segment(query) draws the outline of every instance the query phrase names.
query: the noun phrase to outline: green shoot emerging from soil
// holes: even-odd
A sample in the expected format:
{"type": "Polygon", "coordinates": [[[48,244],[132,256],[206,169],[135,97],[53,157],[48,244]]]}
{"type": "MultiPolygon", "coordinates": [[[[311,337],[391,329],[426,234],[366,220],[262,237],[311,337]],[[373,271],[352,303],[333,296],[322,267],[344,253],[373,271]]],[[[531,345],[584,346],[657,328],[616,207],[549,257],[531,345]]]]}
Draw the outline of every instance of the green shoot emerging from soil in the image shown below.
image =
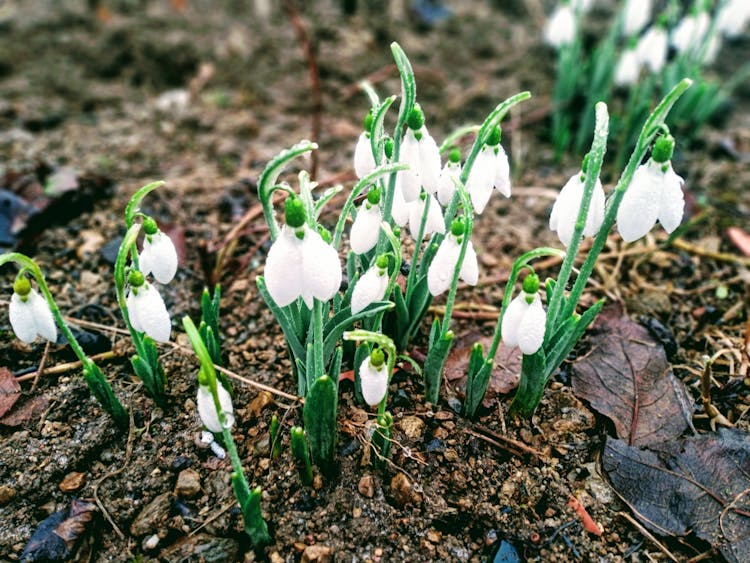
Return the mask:
{"type": "Polygon", "coordinates": [[[262,515],[260,505],[262,491],[260,487],[251,490],[243,472],[242,465],[230,429],[234,420],[231,410],[231,399],[217,379],[214,363],[208,350],[192,320],[186,316],[183,320],[183,325],[200,363],[198,379],[199,385],[198,406],[204,424],[211,432],[220,432],[231,461],[233,470],[231,479],[234,491],[242,512],[245,530],[256,549],[271,542],[266,522],[262,515]]]}
{"type": "Polygon", "coordinates": [[[51,293],[41,270],[33,260],[23,254],[14,252],[0,255],[0,266],[9,262],[15,262],[21,269],[14,284],[14,292],[10,306],[10,319],[14,330],[19,338],[28,343],[33,342],[38,335],[54,343],[57,339],[56,324],[67,340],[73,351],[83,366],[83,376],[92,393],[103,407],[113,417],[119,428],[127,428],[129,419],[127,412],[115,395],[109,383],[99,368],[85,353],[65,321],[51,293]],[[32,288],[27,275],[33,278],[41,291],[42,297],[32,288]]]}

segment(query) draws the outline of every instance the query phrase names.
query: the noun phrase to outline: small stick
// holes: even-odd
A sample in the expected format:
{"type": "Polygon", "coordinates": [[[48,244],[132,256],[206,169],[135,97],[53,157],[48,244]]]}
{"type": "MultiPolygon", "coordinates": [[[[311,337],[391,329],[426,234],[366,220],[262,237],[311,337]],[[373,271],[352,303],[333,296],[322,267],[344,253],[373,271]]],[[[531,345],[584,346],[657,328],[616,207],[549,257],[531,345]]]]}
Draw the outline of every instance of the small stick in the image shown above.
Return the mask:
{"type": "Polygon", "coordinates": [[[727,253],[711,251],[688,242],[681,238],[677,238],[670,243],[675,247],[695,255],[713,259],[718,261],[734,263],[746,266],[750,266],[750,258],[727,253]]]}
{"type": "MultiPolygon", "coordinates": [[[[36,379],[43,374],[44,375],[62,374],[82,367],[82,363],[78,360],[61,364],[46,368],[42,367],[45,357],[43,357],[40,367],[36,371],[16,377],[16,381],[21,382],[34,379],[36,385],[36,379]]],[[[90,357],[90,359],[96,362],[113,359],[121,357],[120,354],[113,351],[108,351],[90,357]]]]}
{"type": "Polygon", "coordinates": [[[45,363],[48,358],[49,351],[51,342],[47,341],[45,345],[42,357],[39,363],[39,366],[34,375],[34,379],[32,385],[31,390],[32,394],[36,389],[38,384],[39,379],[44,372],[45,363]]]}
{"type": "Polygon", "coordinates": [[[619,516],[625,519],[637,529],[641,534],[647,538],[666,556],[675,563],[679,563],[679,559],[676,557],[659,541],[646,529],[632,517],[626,513],[621,511],[616,513],[619,516]]]}
{"type": "Polygon", "coordinates": [[[471,430],[467,430],[468,433],[486,441],[493,443],[502,449],[512,450],[494,441],[497,440],[536,457],[541,458],[545,457],[543,453],[538,450],[511,438],[501,435],[484,427],[474,426],[480,432],[475,432],[471,430]]]}

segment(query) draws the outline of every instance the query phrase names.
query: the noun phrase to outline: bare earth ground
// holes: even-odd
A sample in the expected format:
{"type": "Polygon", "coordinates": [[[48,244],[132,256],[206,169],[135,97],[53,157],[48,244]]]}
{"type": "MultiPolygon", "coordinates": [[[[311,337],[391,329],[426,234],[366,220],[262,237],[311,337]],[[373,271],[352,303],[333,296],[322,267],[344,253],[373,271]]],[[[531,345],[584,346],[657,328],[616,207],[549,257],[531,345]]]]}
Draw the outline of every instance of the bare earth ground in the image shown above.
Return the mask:
{"type": "MultiPolygon", "coordinates": [[[[275,542],[266,550],[255,554],[245,540],[229,482],[229,465],[198,444],[200,424],[195,411],[196,363],[185,351],[178,320],[186,314],[198,319],[200,290],[212,280],[216,250],[239,217],[257,204],[254,184],[267,159],[310,134],[310,90],[302,49],[282,12],[263,24],[238,2],[116,2],[98,17],[82,3],[8,2],[0,5],[0,171],[7,184],[24,179],[44,181],[48,169],[62,167],[80,180],[96,178],[93,206],[67,221],[54,212],[21,248],[39,261],[64,314],[100,324],[117,355],[100,364],[134,417],[129,433],[121,435],[91,397],[77,370],[41,376],[35,388],[25,379],[23,400],[34,401],[38,408],[12,425],[0,426],[0,559],[16,561],[41,520],[79,499],[98,504],[93,521],[85,526],[70,558],[95,561],[147,560],[184,561],[286,560],[387,561],[484,561],[492,558],[503,540],[512,543],[525,559],[545,561],[665,561],[665,554],[622,514],[630,514],[600,474],[598,458],[611,426],[572,393],[566,369],[552,382],[532,422],[513,422],[504,416],[510,397],[492,400],[475,423],[455,413],[456,381],[448,381],[438,408],[424,406],[419,378],[405,370],[395,376],[391,397],[396,426],[393,462],[383,471],[368,466],[367,431],[373,415],[355,404],[350,383],[343,383],[340,404],[340,476],[307,489],[299,484],[285,439],[282,457],[269,461],[268,423],[276,412],[288,428],[302,417],[294,402],[237,382],[235,437],[251,484],[264,487],[263,507],[275,542]],[[172,396],[166,410],[156,409],[131,372],[112,282],[111,246],[124,234],[122,215],[127,199],[139,186],[161,178],[168,184],[147,200],[148,211],[184,239],[185,254],[177,280],[161,289],[174,318],[173,346],[161,348],[172,396]],[[605,531],[601,538],[586,531],[567,501],[575,494],[605,531]],[[194,94],[185,105],[163,93],[192,85],[194,94]],[[191,473],[200,485],[182,482],[191,473]]],[[[318,180],[327,184],[351,177],[351,153],[368,102],[355,83],[368,75],[383,94],[399,92],[387,43],[396,38],[411,58],[431,131],[438,139],[458,125],[478,121],[501,100],[526,88],[536,96],[513,119],[503,141],[515,163],[514,198],[495,198],[477,224],[474,240],[482,264],[479,287],[460,291],[456,334],[491,333],[509,266],[516,255],[538,245],[559,245],[546,226],[552,195],[577,167],[581,154],[554,164],[543,117],[548,111],[554,57],[539,43],[539,14],[517,0],[497,9],[484,2],[462,3],[456,15],[434,29],[419,29],[411,22],[396,22],[374,34],[362,16],[344,18],[327,2],[305,17],[317,46],[324,101],[318,180]]],[[[726,236],[726,227],[747,225],[750,199],[748,98],[738,98],[721,128],[709,127],[698,146],[678,152],[675,168],[686,178],[691,213],[703,219],[683,235],[684,246],[660,246],[662,232],[628,248],[614,235],[585,301],[601,297],[621,302],[632,316],[658,320],[670,329],[680,347],[671,364],[697,400],[699,356],[742,345],[747,317],[747,263],[726,236]]],[[[261,216],[242,232],[217,277],[223,283],[222,324],[228,369],[293,395],[295,387],[280,331],[254,289],[267,249],[261,216]]],[[[40,363],[44,345],[25,346],[15,340],[2,314],[0,364],[19,376],[40,363]]],[[[663,539],[681,561],[708,551],[708,558],[721,559],[707,544],[692,537],[663,539]]],[[[723,411],[746,430],[747,388],[740,377],[723,411]]],[[[726,78],[748,57],[747,37],[730,48],[718,71],[726,78]]],[[[714,374],[719,386],[738,374],[740,362],[719,361],[714,374]]],[[[48,368],[70,360],[63,347],[53,347],[45,363],[48,368]]],[[[3,270],[6,299],[16,271],[3,270]]],[[[415,343],[414,356],[424,353],[424,341],[415,343]]]]}

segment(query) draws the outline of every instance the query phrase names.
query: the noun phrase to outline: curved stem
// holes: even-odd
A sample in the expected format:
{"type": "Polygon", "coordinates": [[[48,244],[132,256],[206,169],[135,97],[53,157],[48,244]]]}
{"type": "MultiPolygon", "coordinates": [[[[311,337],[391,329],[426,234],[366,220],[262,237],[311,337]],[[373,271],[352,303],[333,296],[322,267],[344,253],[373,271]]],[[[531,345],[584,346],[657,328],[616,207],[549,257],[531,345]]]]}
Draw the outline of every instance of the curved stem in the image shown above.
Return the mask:
{"type": "Polygon", "coordinates": [[[138,214],[141,202],[146,195],[166,183],[163,181],[156,181],[142,187],[132,195],[126,207],[125,213],[126,227],[129,228],[133,225],[134,220],[138,214]]]}
{"type": "Polygon", "coordinates": [[[453,147],[457,140],[463,137],[480,131],[482,125],[468,125],[459,128],[447,136],[439,147],[439,152],[443,154],[449,151],[453,147]]]}
{"type": "MultiPolygon", "coordinates": [[[[387,361],[386,366],[389,382],[393,372],[397,355],[395,345],[391,339],[383,334],[360,329],[343,333],[343,339],[358,342],[366,342],[370,344],[374,344],[387,351],[387,361]]],[[[378,413],[380,415],[384,414],[387,401],[387,392],[386,395],[379,404],[378,413]]]]}
{"type": "Polygon", "coordinates": [[[126,267],[128,258],[132,252],[136,256],[135,247],[137,238],[142,224],[137,223],[130,226],[124,237],[119,249],[116,259],[114,273],[116,294],[118,305],[120,309],[124,320],[130,334],[138,355],[142,357],[146,356],[142,346],[142,337],[133,327],[130,320],[125,291],[127,281],[126,276],[126,267]]]}

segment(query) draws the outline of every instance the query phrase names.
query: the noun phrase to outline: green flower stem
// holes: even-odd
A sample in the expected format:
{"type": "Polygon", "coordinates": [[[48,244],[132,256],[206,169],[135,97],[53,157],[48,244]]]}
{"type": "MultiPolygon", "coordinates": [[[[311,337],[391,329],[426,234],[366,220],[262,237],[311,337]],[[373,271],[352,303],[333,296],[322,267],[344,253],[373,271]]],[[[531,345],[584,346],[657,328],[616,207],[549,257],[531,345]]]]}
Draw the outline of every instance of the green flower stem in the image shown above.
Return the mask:
{"type": "Polygon", "coordinates": [[[407,304],[411,303],[411,297],[416,285],[415,281],[417,274],[420,250],[423,238],[431,201],[432,197],[426,197],[423,212],[415,241],[415,246],[409,271],[407,278],[405,300],[407,304]]]}
{"type": "Polygon", "coordinates": [[[269,162],[261,174],[258,181],[258,194],[263,210],[264,218],[268,226],[272,241],[275,241],[278,236],[280,229],[275,217],[272,198],[273,192],[277,187],[276,182],[279,176],[287,164],[299,156],[318,148],[317,144],[306,140],[304,140],[285,150],[280,153],[273,159],[269,162]]]}
{"type": "Polygon", "coordinates": [[[34,260],[21,253],[12,252],[0,255],[0,266],[11,261],[20,266],[22,270],[27,271],[33,276],[47,303],[58,326],[65,337],[74,353],[81,362],[83,367],[84,378],[95,396],[114,418],[117,425],[123,428],[128,426],[129,421],[127,412],[116,397],[109,383],[95,364],[86,354],[65,321],[51,293],[41,270],[34,260]]]}
{"type": "Polygon", "coordinates": [[[359,81],[359,88],[367,95],[370,104],[373,108],[379,106],[379,98],[377,93],[370,82],[366,80],[359,81]]]}
{"type": "MultiPolygon", "coordinates": [[[[608,114],[606,104],[599,102],[596,106],[596,122],[592,147],[590,152],[584,185],[584,191],[577,217],[573,234],[557,279],[547,311],[547,321],[545,339],[549,337],[566,316],[558,316],[564,294],[581,242],[595,185],[598,180],[605,152],[608,133],[608,114]]],[[[599,231],[606,236],[608,231],[603,228],[599,231]]]]}
{"type": "MultiPolygon", "coordinates": [[[[558,322],[562,321],[573,314],[578,301],[593,270],[596,259],[604,247],[609,233],[616,220],[617,210],[637,168],[645,156],[656,136],[662,129],[668,114],[674,104],[693,82],[689,79],[685,78],[674,87],[654,110],[644,125],[633,153],[615,188],[613,193],[607,201],[604,221],[580,270],[558,322]]],[[[563,292],[564,285],[559,278],[554,291],[563,292]]]]}
{"type": "Polygon", "coordinates": [[[308,386],[308,391],[314,382],[320,377],[325,374],[323,342],[324,342],[323,335],[323,307],[324,303],[316,298],[314,298],[312,322],[313,338],[312,344],[313,348],[313,366],[306,366],[306,370],[308,386]]]}
{"type": "Polygon", "coordinates": [[[347,217],[350,213],[356,199],[364,189],[383,176],[402,170],[408,169],[408,165],[404,163],[386,163],[373,171],[364,177],[356,183],[348,197],[342,209],[333,234],[332,242],[332,246],[337,249],[339,248],[347,217]]]}
{"type": "MultiPolygon", "coordinates": [[[[388,337],[380,333],[363,330],[355,330],[342,333],[344,340],[359,342],[366,342],[372,345],[376,345],[385,350],[387,355],[386,367],[390,383],[397,356],[397,353],[394,342],[388,337]]],[[[387,392],[378,408],[378,415],[384,415],[387,401],[387,392]]]]}
{"type": "MultiPolygon", "coordinates": [[[[407,57],[398,43],[394,42],[391,45],[391,50],[400,75],[402,86],[402,97],[396,126],[394,130],[392,162],[398,162],[403,128],[414,106],[416,95],[416,86],[412,67],[407,57]]],[[[392,211],[396,180],[396,174],[392,174],[389,180],[388,187],[385,191],[385,196],[383,208],[383,221],[390,223],[392,215],[392,211]]],[[[384,247],[386,240],[381,236],[378,245],[376,254],[380,254],[384,247]]]]}
{"type": "Polygon", "coordinates": [[[470,241],[473,228],[473,207],[471,203],[469,195],[462,183],[457,183],[457,192],[463,203],[464,213],[465,229],[457,262],[453,273],[453,277],[446,302],[441,329],[441,334],[445,335],[449,329],[459,281],[461,267],[462,267],[468,245],[470,241]]]}
{"type": "Polygon", "coordinates": [[[481,127],[480,125],[468,125],[459,128],[447,136],[439,147],[439,152],[443,154],[450,151],[460,138],[480,131],[481,127]]]}
{"type": "Polygon", "coordinates": [[[246,530],[255,544],[263,544],[269,540],[265,522],[261,519],[259,506],[250,506],[253,513],[249,513],[248,506],[253,504],[243,502],[240,495],[244,498],[250,495],[250,490],[243,470],[241,461],[231,432],[226,423],[226,415],[223,410],[218,396],[217,377],[215,367],[209,352],[200,336],[199,332],[190,318],[186,315],[183,319],[183,326],[186,332],[200,363],[200,368],[208,380],[209,386],[222,431],[224,446],[229,455],[233,470],[232,479],[235,491],[241,506],[246,530]]]}
{"type": "Polygon", "coordinates": [[[134,193],[126,207],[125,214],[126,226],[128,229],[132,226],[135,219],[139,213],[140,205],[143,199],[147,194],[165,184],[165,181],[156,181],[142,187],[134,193]]]}
{"type": "Polygon", "coordinates": [[[125,291],[127,281],[126,268],[128,258],[132,253],[134,256],[138,253],[133,252],[141,227],[141,223],[136,223],[131,225],[125,235],[119,249],[116,260],[114,273],[117,301],[121,311],[124,320],[130,334],[138,356],[142,358],[147,357],[143,344],[142,335],[132,327],[130,320],[125,291]]]}

